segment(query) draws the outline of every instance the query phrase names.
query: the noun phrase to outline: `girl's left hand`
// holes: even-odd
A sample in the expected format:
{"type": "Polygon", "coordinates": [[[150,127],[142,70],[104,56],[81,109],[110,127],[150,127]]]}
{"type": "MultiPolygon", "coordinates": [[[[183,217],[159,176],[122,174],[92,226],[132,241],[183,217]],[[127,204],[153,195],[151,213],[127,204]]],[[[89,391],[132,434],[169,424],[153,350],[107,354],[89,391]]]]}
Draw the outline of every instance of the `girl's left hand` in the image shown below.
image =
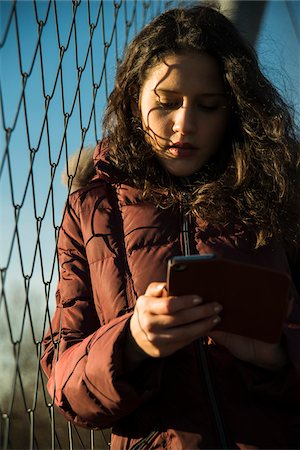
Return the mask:
{"type": "Polygon", "coordinates": [[[272,344],[242,336],[221,331],[212,331],[209,335],[216,343],[221,345],[228,349],[235,357],[245,362],[251,363],[260,367],[270,370],[278,370],[284,366],[288,361],[287,354],[283,346],[280,342],[276,344],[272,344]]]}

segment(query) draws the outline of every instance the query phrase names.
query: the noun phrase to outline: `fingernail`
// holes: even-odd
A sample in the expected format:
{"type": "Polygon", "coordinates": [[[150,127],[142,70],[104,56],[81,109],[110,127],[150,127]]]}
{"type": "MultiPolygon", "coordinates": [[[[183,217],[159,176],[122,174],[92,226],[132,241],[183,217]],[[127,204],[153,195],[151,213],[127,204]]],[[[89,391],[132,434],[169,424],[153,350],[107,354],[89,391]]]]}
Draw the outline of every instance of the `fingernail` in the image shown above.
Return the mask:
{"type": "Polygon", "coordinates": [[[198,304],[202,303],[202,301],[203,301],[201,297],[196,296],[196,297],[193,298],[193,304],[197,305],[198,304]]]}
{"type": "Polygon", "coordinates": [[[165,283],[160,283],[156,285],[157,292],[158,291],[162,291],[165,287],[165,283]]]}
{"type": "Polygon", "coordinates": [[[213,319],[213,323],[216,324],[220,322],[221,320],[222,319],[218,316],[213,319]]]}
{"type": "Polygon", "coordinates": [[[216,305],[214,308],[214,311],[218,313],[219,312],[223,309],[222,305],[218,304],[220,305],[216,305]]]}

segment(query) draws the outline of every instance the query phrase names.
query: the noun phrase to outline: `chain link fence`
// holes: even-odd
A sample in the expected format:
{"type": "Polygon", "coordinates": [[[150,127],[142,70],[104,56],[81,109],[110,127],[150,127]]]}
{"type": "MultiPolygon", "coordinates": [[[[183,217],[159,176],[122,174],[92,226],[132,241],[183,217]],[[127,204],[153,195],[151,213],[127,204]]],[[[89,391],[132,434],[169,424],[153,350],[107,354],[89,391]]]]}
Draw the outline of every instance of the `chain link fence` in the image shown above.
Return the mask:
{"type": "Polygon", "coordinates": [[[67,191],[62,185],[60,178],[70,154],[84,146],[93,145],[101,138],[101,117],[113,82],[115,69],[128,42],[145,23],[165,9],[179,4],[172,1],[1,1],[1,30],[0,34],[1,64],[0,109],[0,136],[2,152],[0,170],[1,233],[0,365],[1,383],[0,405],[1,409],[1,449],[103,449],[109,446],[109,432],[92,431],[76,428],[57,413],[46,390],[46,381],[39,364],[42,348],[42,338],[49,325],[55,306],[55,290],[59,272],[56,250],[56,244],[67,191]]]}
{"type": "MultiPolygon", "coordinates": [[[[61,176],[66,166],[69,183],[73,180],[67,162],[70,155],[86,146],[94,146],[101,137],[101,119],[114,79],[115,69],[129,40],[150,20],[164,10],[187,2],[173,1],[109,0],[105,1],[79,0],[2,1],[0,3],[0,140],[1,149],[0,170],[0,271],[1,275],[0,320],[0,406],[1,412],[0,439],[1,449],[105,449],[109,447],[109,430],[103,432],[80,429],[69,423],[56,411],[46,389],[46,381],[39,364],[42,348],[42,338],[49,325],[55,306],[55,291],[59,273],[56,244],[68,190],[61,184],[61,176]]],[[[293,38],[290,42],[289,57],[291,70],[300,69],[299,52],[300,2],[279,2],[280,24],[287,22],[293,38]]],[[[287,79],[278,78],[279,83],[294,102],[299,112],[299,79],[296,74],[294,85],[287,79]]],[[[258,41],[258,47],[265,58],[271,53],[274,62],[275,44],[270,38],[270,47],[258,41]]],[[[277,76],[276,62],[269,66],[269,74],[277,76]]],[[[286,50],[283,40],[280,47],[286,50]]],[[[247,24],[249,18],[246,10],[247,24]]]]}

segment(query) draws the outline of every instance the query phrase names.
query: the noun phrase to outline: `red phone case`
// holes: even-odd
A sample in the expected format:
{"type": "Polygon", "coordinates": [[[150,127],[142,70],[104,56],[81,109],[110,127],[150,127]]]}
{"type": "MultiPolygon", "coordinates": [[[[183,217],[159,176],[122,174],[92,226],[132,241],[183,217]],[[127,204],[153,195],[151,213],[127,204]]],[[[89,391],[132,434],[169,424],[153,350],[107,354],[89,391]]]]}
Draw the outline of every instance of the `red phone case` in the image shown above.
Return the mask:
{"type": "Polygon", "coordinates": [[[201,296],[205,302],[218,301],[224,306],[220,315],[222,320],[214,329],[221,330],[249,337],[274,344],[280,340],[283,322],[286,317],[290,285],[290,279],[287,274],[257,266],[219,258],[212,258],[204,259],[193,255],[192,257],[174,257],[169,261],[167,283],[169,295],[180,295],[197,294],[201,296]]]}

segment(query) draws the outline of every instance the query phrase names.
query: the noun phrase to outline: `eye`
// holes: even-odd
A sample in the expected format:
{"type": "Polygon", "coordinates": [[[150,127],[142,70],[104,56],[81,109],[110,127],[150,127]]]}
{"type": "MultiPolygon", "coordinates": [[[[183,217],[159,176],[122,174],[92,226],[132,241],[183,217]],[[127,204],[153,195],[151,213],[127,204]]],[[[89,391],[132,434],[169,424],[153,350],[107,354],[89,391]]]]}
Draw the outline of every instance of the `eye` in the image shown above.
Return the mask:
{"type": "Polygon", "coordinates": [[[180,108],[180,107],[182,103],[180,100],[169,100],[171,101],[165,100],[157,99],[157,102],[160,107],[165,110],[171,110],[180,108]]]}
{"type": "Polygon", "coordinates": [[[219,105],[215,105],[211,106],[203,105],[199,104],[198,107],[201,110],[205,112],[212,112],[217,110],[218,108],[219,110],[219,105]]]}
{"type": "Polygon", "coordinates": [[[207,105],[199,104],[198,107],[201,111],[209,113],[209,112],[213,112],[219,110],[226,109],[226,106],[224,105],[213,105],[209,106],[207,105]]]}

